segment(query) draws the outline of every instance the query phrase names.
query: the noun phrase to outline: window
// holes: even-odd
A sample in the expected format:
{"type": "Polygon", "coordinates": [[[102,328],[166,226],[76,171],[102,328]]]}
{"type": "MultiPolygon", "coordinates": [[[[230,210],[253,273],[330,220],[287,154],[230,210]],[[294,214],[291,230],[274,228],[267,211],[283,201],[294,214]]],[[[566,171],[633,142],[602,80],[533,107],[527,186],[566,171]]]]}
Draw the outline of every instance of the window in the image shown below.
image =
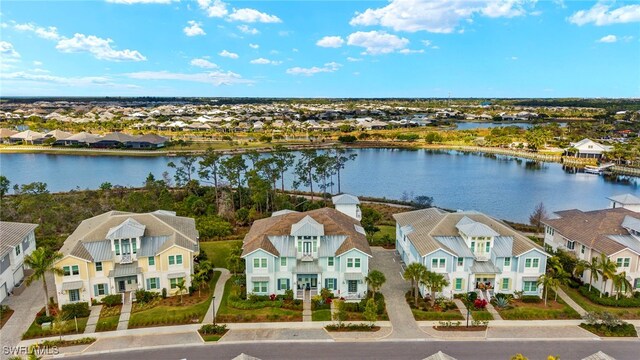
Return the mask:
{"type": "Polygon", "coordinates": [[[75,290],[70,290],[68,291],[69,295],[69,301],[72,302],[77,302],[80,300],[79,291],[78,289],[73,289],[75,290]]]}
{"type": "Polygon", "coordinates": [[[537,286],[536,281],[524,281],[523,290],[523,291],[528,292],[536,292],[537,290],[537,286]]]}
{"type": "Polygon", "coordinates": [[[174,256],[170,256],[169,255],[168,260],[169,265],[174,265],[175,263],[175,258],[174,256]]]}
{"type": "Polygon", "coordinates": [[[133,254],[136,254],[137,252],[137,243],[136,239],[132,239],[132,243],[131,241],[132,246],[132,250],[133,254]]]}
{"type": "Polygon", "coordinates": [[[471,243],[471,251],[472,253],[475,252],[475,243],[473,240],[471,243]]]}
{"type": "Polygon", "coordinates": [[[79,266],[77,265],[72,265],[71,268],[71,274],[74,275],[79,275],[79,266]]]}
{"type": "Polygon", "coordinates": [[[485,252],[488,253],[490,252],[490,242],[486,242],[485,245],[485,252]]]}
{"type": "Polygon", "coordinates": [[[617,267],[623,267],[628,268],[630,265],[630,258],[626,257],[628,258],[618,258],[616,259],[617,267]]]}
{"type": "Polygon", "coordinates": [[[455,281],[455,290],[462,290],[462,285],[463,279],[461,278],[456,278],[455,281]]]}
{"type": "Polygon", "coordinates": [[[361,259],[359,258],[355,258],[355,268],[360,268],[361,266],[361,259]]]}
{"type": "Polygon", "coordinates": [[[510,267],[511,265],[511,258],[509,257],[505,257],[504,260],[504,267],[510,267]]]}
{"type": "Polygon", "coordinates": [[[98,296],[107,295],[107,284],[96,284],[94,287],[95,296],[98,296]]]}
{"type": "MultiPolygon", "coordinates": [[[[354,258],[347,258],[347,268],[353,268],[354,266],[354,258]]],[[[358,266],[359,268],[359,265],[358,266]]]]}
{"type": "Polygon", "coordinates": [[[101,271],[103,270],[102,263],[103,262],[96,262],[95,265],[96,271],[101,271]]]}
{"type": "Polygon", "coordinates": [[[182,255],[176,255],[176,264],[181,264],[183,263],[182,259],[182,255]]]}
{"type": "Polygon", "coordinates": [[[539,260],[538,258],[534,258],[533,261],[532,267],[534,268],[538,268],[539,266],[539,260]]]}
{"type": "Polygon", "coordinates": [[[148,265],[150,266],[154,266],[155,264],[155,257],[151,256],[152,257],[148,257],[148,265]]]}
{"type": "Polygon", "coordinates": [[[256,293],[267,293],[268,291],[268,282],[253,282],[253,292],[256,293]]]}
{"type": "Polygon", "coordinates": [[[119,240],[114,240],[115,253],[116,255],[120,255],[120,245],[119,240]]]}
{"type": "Polygon", "coordinates": [[[317,241],[314,240],[313,243],[313,251],[314,253],[317,252],[317,241]]]}
{"type": "Polygon", "coordinates": [[[177,288],[177,284],[183,281],[185,279],[181,277],[178,278],[174,278],[170,279],[170,288],[173,289],[177,288]]]}
{"type": "Polygon", "coordinates": [[[445,268],[446,264],[446,259],[444,258],[433,258],[432,261],[432,269],[437,268],[445,268]]]}
{"type": "Polygon", "coordinates": [[[15,247],[15,252],[16,256],[20,255],[21,252],[20,245],[19,245],[15,247]]]}
{"type": "Polygon", "coordinates": [[[298,252],[302,253],[302,241],[298,241],[298,252]]]}
{"type": "Polygon", "coordinates": [[[325,287],[329,290],[336,290],[337,280],[338,279],[332,278],[329,278],[325,279],[325,283],[326,281],[325,287]]]}
{"type": "Polygon", "coordinates": [[[575,241],[567,241],[567,249],[572,250],[576,249],[575,248],[575,241]]]}
{"type": "Polygon", "coordinates": [[[69,276],[71,275],[70,268],[69,266],[64,266],[63,269],[63,275],[65,276],[69,276]]]}
{"type": "Polygon", "coordinates": [[[457,266],[462,267],[464,264],[464,258],[460,257],[458,257],[457,262],[457,266]]]}
{"type": "Polygon", "coordinates": [[[147,279],[146,280],[147,290],[159,289],[159,278],[149,278],[147,279]]]}
{"type": "Polygon", "coordinates": [[[334,265],[334,257],[328,257],[328,265],[329,267],[333,267],[334,265]]]}
{"type": "Polygon", "coordinates": [[[348,292],[351,293],[356,293],[357,291],[357,280],[348,280],[348,292]]]}
{"type": "Polygon", "coordinates": [[[539,266],[539,259],[537,258],[532,258],[534,259],[529,258],[527,259],[525,259],[525,268],[538,268],[539,266]]]}
{"type": "Polygon", "coordinates": [[[636,278],[634,282],[634,286],[636,289],[640,289],[640,278],[636,278]]]}
{"type": "Polygon", "coordinates": [[[289,279],[283,278],[282,279],[278,279],[278,290],[289,290],[289,279]]]}
{"type": "Polygon", "coordinates": [[[267,268],[267,258],[254,258],[253,260],[253,264],[254,268],[267,268]]]}
{"type": "Polygon", "coordinates": [[[581,254],[585,254],[586,248],[586,246],[585,245],[581,245],[581,254]]]}
{"type": "Polygon", "coordinates": [[[281,257],[280,260],[280,264],[282,267],[286,267],[287,265],[287,258],[285,257],[281,257]]]}
{"type": "Polygon", "coordinates": [[[507,290],[509,289],[509,285],[510,279],[508,278],[503,278],[502,280],[501,289],[503,290],[507,290]]]}

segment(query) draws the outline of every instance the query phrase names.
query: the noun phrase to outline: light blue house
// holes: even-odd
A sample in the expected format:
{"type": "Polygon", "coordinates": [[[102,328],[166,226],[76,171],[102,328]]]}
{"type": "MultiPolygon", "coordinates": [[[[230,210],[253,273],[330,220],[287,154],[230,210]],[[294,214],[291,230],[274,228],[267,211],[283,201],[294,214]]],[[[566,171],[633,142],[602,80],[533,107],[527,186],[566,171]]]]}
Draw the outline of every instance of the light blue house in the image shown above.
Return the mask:
{"type": "Polygon", "coordinates": [[[331,290],[336,296],[351,300],[365,298],[367,286],[364,280],[369,270],[369,259],[372,255],[363,228],[355,217],[357,202],[353,202],[353,210],[344,204],[339,211],[331,208],[323,208],[302,213],[288,210],[274,213],[271,217],[255,221],[244,239],[242,256],[246,262],[247,292],[261,295],[284,294],[286,290],[294,290],[294,297],[301,299],[316,295],[323,287],[331,290]]]}
{"type": "MultiPolygon", "coordinates": [[[[496,293],[512,293],[516,291],[523,291],[525,295],[541,295],[542,289],[536,285],[538,277],[546,272],[546,259],[549,255],[539,246],[501,221],[475,211],[448,213],[435,208],[427,209],[395,214],[396,226],[396,248],[404,264],[419,262],[426,266],[428,270],[444,274],[450,284],[441,292],[444,297],[451,297],[455,294],[478,290],[482,296],[490,298],[496,293]]],[[[420,290],[426,295],[426,288],[420,290]]]]}

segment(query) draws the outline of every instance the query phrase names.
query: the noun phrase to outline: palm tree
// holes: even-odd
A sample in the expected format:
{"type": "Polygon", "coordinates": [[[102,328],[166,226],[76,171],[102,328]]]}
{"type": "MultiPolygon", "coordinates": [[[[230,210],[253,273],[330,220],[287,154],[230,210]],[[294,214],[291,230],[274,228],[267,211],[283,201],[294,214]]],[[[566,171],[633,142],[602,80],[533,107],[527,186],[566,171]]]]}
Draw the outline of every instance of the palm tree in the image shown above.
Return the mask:
{"type": "Polygon", "coordinates": [[[613,278],[616,273],[617,267],[616,263],[612,262],[604,253],[600,255],[599,263],[599,267],[598,271],[602,278],[602,288],[600,294],[600,298],[605,291],[605,287],[608,280],[613,278]]]}
{"type": "Polygon", "coordinates": [[[425,271],[421,279],[420,278],[420,283],[424,285],[429,289],[431,293],[431,298],[430,300],[432,308],[435,303],[436,292],[441,292],[443,288],[449,285],[449,283],[446,279],[443,274],[427,271],[425,271]]]}
{"type": "Polygon", "coordinates": [[[183,292],[185,292],[187,290],[185,281],[186,280],[182,279],[180,281],[176,283],[176,289],[180,296],[180,304],[182,304],[183,296],[183,292]]]}
{"type": "Polygon", "coordinates": [[[591,263],[587,262],[587,267],[586,265],[585,270],[587,270],[590,272],[589,283],[589,291],[591,291],[592,287],[592,283],[594,280],[597,281],[599,280],[599,273],[598,275],[600,265],[597,257],[593,257],[591,263]]]}
{"type": "Polygon", "coordinates": [[[418,295],[419,291],[418,287],[420,279],[422,279],[423,275],[427,270],[425,266],[419,263],[410,263],[406,268],[403,274],[404,280],[411,280],[411,285],[413,289],[414,301],[416,307],[418,303],[418,295]]]}
{"type": "Polygon", "coordinates": [[[198,296],[200,299],[201,295],[201,288],[207,283],[206,278],[207,274],[203,271],[197,271],[192,274],[192,285],[198,288],[198,296]]]}
{"type": "Polygon", "coordinates": [[[375,294],[378,289],[386,282],[386,278],[384,274],[381,272],[377,270],[373,270],[365,278],[366,283],[371,287],[372,293],[372,298],[376,299],[375,298],[375,294]]]}
{"type": "Polygon", "coordinates": [[[566,271],[562,270],[554,274],[551,284],[551,285],[555,293],[554,300],[557,304],[558,292],[558,288],[562,285],[566,285],[569,281],[570,275],[566,271]]]}
{"type": "Polygon", "coordinates": [[[53,252],[43,247],[39,247],[30,254],[24,257],[24,264],[33,270],[33,272],[26,280],[27,287],[28,286],[35,281],[42,279],[44,294],[44,301],[46,316],[50,316],[48,301],[49,298],[46,280],[46,274],[49,272],[60,275],[64,274],[63,270],[55,267],[55,263],[63,258],[63,254],[59,252],[53,252]]]}
{"type": "Polygon", "coordinates": [[[631,292],[631,289],[632,285],[631,284],[626,277],[627,275],[625,271],[622,272],[614,275],[612,279],[612,287],[614,286],[616,290],[616,300],[619,299],[619,295],[622,290],[626,295],[626,293],[631,292]]]}
{"type": "Polygon", "coordinates": [[[537,281],[537,285],[539,286],[543,286],[544,288],[544,301],[545,307],[547,304],[548,288],[553,286],[554,284],[554,280],[552,276],[548,273],[547,273],[540,275],[537,281]]]}

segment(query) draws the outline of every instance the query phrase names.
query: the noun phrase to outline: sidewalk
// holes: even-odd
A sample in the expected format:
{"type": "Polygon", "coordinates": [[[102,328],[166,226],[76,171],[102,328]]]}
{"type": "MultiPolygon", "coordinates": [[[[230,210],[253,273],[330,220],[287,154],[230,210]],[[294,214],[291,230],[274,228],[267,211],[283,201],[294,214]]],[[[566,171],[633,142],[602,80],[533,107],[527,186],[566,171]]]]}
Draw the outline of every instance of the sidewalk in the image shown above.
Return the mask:
{"type": "Polygon", "coordinates": [[[559,287],[558,286],[557,293],[562,300],[573,309],[582,317],[584,317],[587,313],[587,311],[586,311],[573,300],[569,297],[569,295],[564,292],[564,290],[559,287]]]}
{"type": "Polygon", "coordinates": [[[221,274],[216,283],[214,291],[214,299],[211,304],[204,318],[203,323],[214,323],[214,307],[217,315],[218,310],[219,311],[223,297],[226,282],[230,279],[231,275],[228,269],[222,268],[214,268],[213,271],[220,271],[221,274]]]}
{"type": "Polygon", "coordinates": [[[101,314],[102,305],[98,305],[96,306],[92,306],[91,309],[90,315],[85,328],[84,334],[87,334],[94,333],[96,329],[97,321],[98,323],[100,312],[101,314]]]}

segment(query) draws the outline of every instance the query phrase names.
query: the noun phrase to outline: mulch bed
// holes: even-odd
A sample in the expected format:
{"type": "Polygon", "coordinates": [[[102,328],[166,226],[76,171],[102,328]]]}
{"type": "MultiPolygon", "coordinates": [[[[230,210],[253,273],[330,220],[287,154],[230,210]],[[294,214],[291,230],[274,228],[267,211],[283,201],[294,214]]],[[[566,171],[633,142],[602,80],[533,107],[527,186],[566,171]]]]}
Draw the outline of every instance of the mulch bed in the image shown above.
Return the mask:
{"type": "Polygon", "coordinates": [[[446,327],[442,326],[438,327],[439,326],[433,326],[434,329],[438,331],[485,331],[487,328],[487,326],[468,326],[470,327],[462,326],[454,326],[446,327]]]}
{"type": "Polygon", "coordinates": [[[382,328],[378,326],[374,326],[369,330],[365,330],[358,328],[356,329],[347,327],[343,327],[335,329],[331,328],[331,329],[326,328],[325,327],[326,331],[333,332],[376,332],[378,331],[382,328]]]}
{"type": "Polygon", "coordinates": [[[14,310],[10,309],[10,310],[2,312],[0,319],[0,330],[4,325],[10,318],[14,312],[14,310]]]}

